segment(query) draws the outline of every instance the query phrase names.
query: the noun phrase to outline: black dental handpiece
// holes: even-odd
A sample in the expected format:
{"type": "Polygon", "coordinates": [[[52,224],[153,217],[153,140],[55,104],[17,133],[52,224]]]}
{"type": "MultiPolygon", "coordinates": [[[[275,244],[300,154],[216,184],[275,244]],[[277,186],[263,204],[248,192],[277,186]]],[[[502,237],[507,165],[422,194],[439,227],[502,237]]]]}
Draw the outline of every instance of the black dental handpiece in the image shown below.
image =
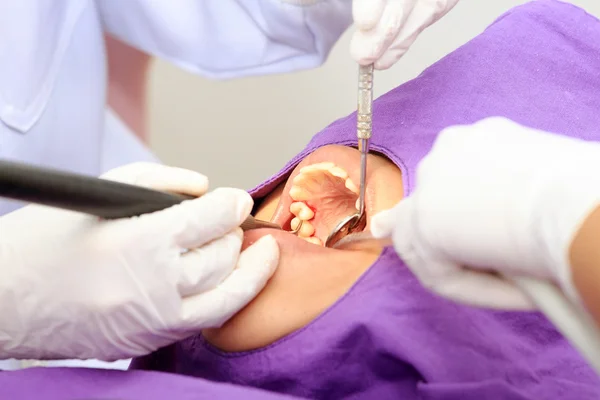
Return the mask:
{"type": "MultiPolygon", "coordinates": [[[[6,160],[0,160],[0,197],[64,209],[83,213],[107,219],[114,219],[131,217],[159,211],[193,198],[192,196],[155,190],[133,185],[67,172],[39,167],[6,160]]],[[[282,229],[279,225],[249,217],[240,225],[244,231],[253,229],[264,228],[282,229]]]]}

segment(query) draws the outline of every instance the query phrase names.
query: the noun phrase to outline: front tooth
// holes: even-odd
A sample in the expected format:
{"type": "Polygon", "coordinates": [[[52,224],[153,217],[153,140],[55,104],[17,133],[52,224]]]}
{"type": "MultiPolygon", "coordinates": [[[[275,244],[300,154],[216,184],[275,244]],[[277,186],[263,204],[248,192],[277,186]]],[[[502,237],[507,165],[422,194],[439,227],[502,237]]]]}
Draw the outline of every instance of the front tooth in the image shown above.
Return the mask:
{"type": "Polygon", "coordinates": [[[315,167],[321,170],[329,170],[334,167],[335,167],[335,164],[332,162],[323,162],[319,163],[313,165],[317,166],[315,167]]]}
{"type": "Polygon", "coordinates": [[[300,224],[301,220],[300,219],[296,217],[295,219],[294,217],[290,223],[291,230],[296,230],[300,224]]]}
{"type": "Polygon", "coordinates": [[[330,162],[320,162],[322,163],[317,163],[306,166],[300,169],[300,173],[304,172],[308,172],[316,170],[328,170],[334,167],[335,165],[334,163],[330,162]]]}
{"type": "Polygon", "coordinates": [[[302,171],[297,175],[295,176],[293,180],[292,179],[293,184],[297,184],[297,185],[301,184],[309,178],[308,174],[306,171],[302,171]]]}
{"type": "Polygon", "coordinates": [[[359,189],[350,178],[347,178],[345,182],[345,187],[356,194],[360,193],[359,192],[359,189]]]}
{"type": "Polygon", "coordinates": [[[313,236],[312,237],[308,237],[304,238],[303,239],[310,243],[317,245],[322,245],[322,241],[318,238],[313,236]]]}
{"type": "Polygon", "coordinates": [[[360,199],[359,197],[356,201],[355,206],[356,209],[359,210],[360,210],[360,199]]]}
{"type": "Polygon", "coordinates": [[[317,170],[317,168],[313,165],[309,165],[304,167],[299,170],[299,174],[308,173],[317,170]]]}
{"type": "Polygon", "coordinates": [[[310,196],[310,192],[306,190],[299,186],[292,186],[292,187],[289,192],[290,197],[294,200],[297,201],[304,201],[309,200],[310,196]]]}
{"type": "Polygon", "coordinates": [[[336,166],[335,166],[328,170],[328,171],[330,174],[343,180],[345,180],[348,176],[347,172],[341,168],[336,166]]]}
{"type": "Polygon", "coordinates": [[[295,202],[291,204],[290,208],[290,212],[294,215],[302,220],[307,220],[305,221],[312,219],[314,216],[314,211],[303,202],[295,202]]]}
{"type": "Polygon", "coordinates": [[[303,189],[309,191],[316,192],[318,193],[322,186],[324,177],[323,172],[319,170],[315,170],[314,172],[302,173],[296,176],[293,180],[293,186],[299,186],[303,189]]]}
{"type": "Polygon", "coordinates": [[[303,221],[302,225],[298,233],[298,236],[303,237],[309,237],[313,235],[315,231],[315,229],[311,223],[307,221],[303,221]]]}

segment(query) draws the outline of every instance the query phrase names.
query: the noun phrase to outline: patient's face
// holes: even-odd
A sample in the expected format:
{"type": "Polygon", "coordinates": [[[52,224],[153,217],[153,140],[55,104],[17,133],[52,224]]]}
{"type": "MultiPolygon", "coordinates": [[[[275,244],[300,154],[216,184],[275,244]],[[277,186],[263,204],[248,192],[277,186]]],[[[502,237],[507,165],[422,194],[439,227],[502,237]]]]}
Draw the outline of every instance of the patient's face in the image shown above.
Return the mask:
{"type": "MultiPolygon", "coordinates": [[[[204,330],[203,335],[214,345],[226,351],[244,351],[264,346],[306,325],[343,295],[377,258],[382,249],[376,242],[360,242],[335,249],[325,248],[323,244],[328,234],[341,219],[356,212],[357,189],[355,184],[359,182],[360,156],[358,150],[343,146],[331,145],[320,148],[304,159],[294,170],[286,182],[273,191],[261,204],[255,216],[260,219],[273,221],[287,229],[296,225],[298,219],[303,219],[303,227],[298,236],[286,232],[264,229],[245,232],[244,248],[248,246],[266,234],[273,234],[279,243],[281,255],[279,267],[263,291],[245,308],[219,329],[204,330]]],[[[370,217],[380,211],[393,207],[403,196],[401,172],[393,163],[381,156],[370,154],[368,161],[366,199],[367,231],[370,226],[370,217]]]]}

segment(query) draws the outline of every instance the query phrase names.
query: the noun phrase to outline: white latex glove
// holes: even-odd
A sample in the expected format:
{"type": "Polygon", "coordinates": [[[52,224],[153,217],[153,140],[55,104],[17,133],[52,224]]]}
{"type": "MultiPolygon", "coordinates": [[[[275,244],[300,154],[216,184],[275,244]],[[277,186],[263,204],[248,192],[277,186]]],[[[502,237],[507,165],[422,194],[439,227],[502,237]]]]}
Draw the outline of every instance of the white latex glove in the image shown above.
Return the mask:
{"type": "Polygon", "coordinates": [[[502,118],[490,118],[469,126],[450,127],[441,133],[429,154],[422,161],[417,170],[417,187],[413,194],[392,209],[376,215],[372,220],[372,232],[377,237],[392,237],[396,251],[425,286],[438,294],[460,302],[495,308],[524,309],[534,306],[509,280],[500,276],[522,275],[554,281],[573,300],[580,303],[572,282],[568,254],[572,240],[584,220],[600,201],[600,143],[583,141],[533,130],[502,118]],[[502,275],[487,273],[496,270],[502,275]]]}
{"type": "Polygon", "coordinates": [[[352,38],[350,49],[351,56],[361,65],[374,64],[375,69],[385,70],[396,63],[407,51],[422,31],[437,21],[446,14],[457,4],[459,0],[353,0],[353,18],[357,29],[352,38]]]}
{"type": "MultiPolygon", "coordinates": [[[[143,355],[199,332],[202,328],[219,326],[252,299],[263,287],[278,265],[279,250],[274,238],[268,235],[240,254],[243,236],[239,225],[249,215],[253,203],[248,193],[237,189],[217,189],[198,199],[190,200],[165,210],[129,219],[102,221],[95,217],[39,206],[28,206],[0,219],[0,358],[40,359],[82,359],[93,358],[110,361],[143,355]],[[185,255],[181,249],[191,249],[185,255]]],[[[104,178],[200,196],[207,190],[208,178],[191,171],[152,164],[138,163],[119,168],[108,173],[104,178]]]]}

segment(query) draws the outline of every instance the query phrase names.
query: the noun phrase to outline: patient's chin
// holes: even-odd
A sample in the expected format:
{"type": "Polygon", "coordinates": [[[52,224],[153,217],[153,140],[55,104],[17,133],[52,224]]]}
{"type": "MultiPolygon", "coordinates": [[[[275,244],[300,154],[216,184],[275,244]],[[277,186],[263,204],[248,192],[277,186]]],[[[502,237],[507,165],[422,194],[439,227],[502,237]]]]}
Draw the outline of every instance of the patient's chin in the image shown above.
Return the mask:
{"type": "Polygon", "coordinates": [[[246,248],[267,234],[272,234],[278,242],[280,251],[280,263],[273,276],[257,297],[220,328],[202,330],[204,337],[215,347],[227,352],[249,351],[266,346],[307,325],[344,294],[360,276],[375,260],[379,253],[358,251],[350,252],[331,249],[309,243],[287,232],[269,229],[259,229],[245,232],[243,247],[246,248]]]}

